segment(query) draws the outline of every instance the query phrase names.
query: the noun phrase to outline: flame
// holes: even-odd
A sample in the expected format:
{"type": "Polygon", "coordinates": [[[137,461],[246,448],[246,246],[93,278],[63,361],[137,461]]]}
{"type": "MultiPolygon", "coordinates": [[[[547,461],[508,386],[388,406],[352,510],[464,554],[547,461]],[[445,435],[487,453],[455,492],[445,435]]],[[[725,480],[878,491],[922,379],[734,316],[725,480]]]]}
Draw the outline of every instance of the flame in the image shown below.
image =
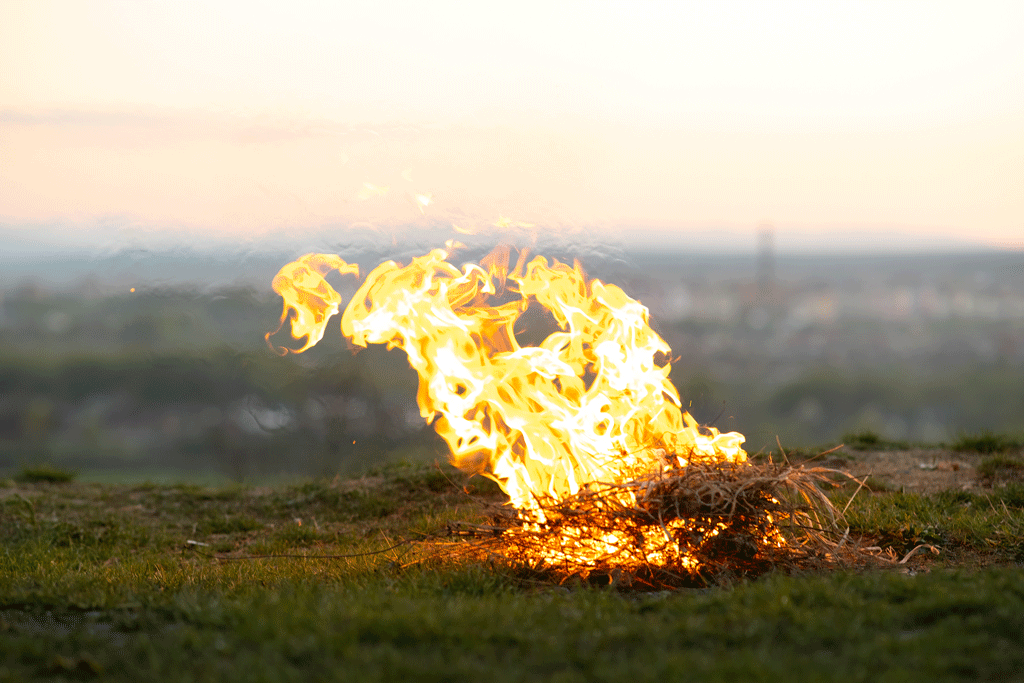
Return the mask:
{"type": "MultiPolygon", "coordinates": [[[[744,462],[743,435],[700,426],[681,406],[679,394],[669,380],[670,347],[649,325],[649,310],[615,285],[588,279],[579,263],[565,264],[521,251],[513,264],[511,248],[501,246],[479,262],[458,268],[446,260],[457,243],[449,242],[450,249],[435,249],[403,266],[389,260],[371,271],[347,305],[341,317],[341,332],[355,345],[382,344],[403,350],[419,376],[417,399],[422,417],[447,441],[455,465],[483,473],[498,482],[515,508],[528,513],[525,524],[543,522],[542,500],[564,500],[595,484],[628,481],[693,461],[744,462]],[[556,328],[536,345],[522,345],[515,326],[528,309],[548,315],[556,328]]],[[[306,341],[296,354],[321,340],[329,318],[339,312],[341,298],[324,277],[332,270],[358,276],[359,268],[335,255],[309,254],[283,267],[271,286],[285,299],[282,326],[290,319],[292,336],[306,341]]],[[[621,541],[612,531],[608,539],[576,538],[569,528],[560,553],[573,546],[580,557],[599,557],[621,541]]],[[[636,548],[637,557],[649,562],[666,561],[664,543],[646,542],[636,548]]]]}
{"type": "MultiPolygon", "coordinates": [[[[322,339],[328,319],[339,312],[341,297],[324,278],[332,270],[358,276],[359,268],[357,264],[349,265],[336,255],[318,254],[308,254],[282,268],[272,281],[272,288],[285,300],[285,316],[293,310],[292,334],[296,339],[307,338],[306,344],[292,353],[300,353],[313,346],[322,339]]],[[[290,349],[272,347],[278,354],[285,355],[290,349]]],[[[272,333],[265,336],[268,342],[272,333]]],[[[282,316],[282,325],[286,319],[282,316]]]]}

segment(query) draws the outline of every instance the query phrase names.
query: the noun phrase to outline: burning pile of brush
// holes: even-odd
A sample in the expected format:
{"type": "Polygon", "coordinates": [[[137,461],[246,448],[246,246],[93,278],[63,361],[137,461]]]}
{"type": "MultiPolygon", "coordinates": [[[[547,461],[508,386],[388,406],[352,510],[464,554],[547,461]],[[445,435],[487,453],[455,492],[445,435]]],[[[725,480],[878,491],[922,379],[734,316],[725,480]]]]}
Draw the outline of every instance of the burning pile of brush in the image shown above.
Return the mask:
{"type": "MultiPolygon", "coordinates": [[[[827,532],[834,527],[833,512],[814,471],[750,464],[742,447],[743,435],[700,425],[685,411],[669,376],[670,347],[649,327],[648,310],[618,287],[587,278],[578,262],[571,266],[520,252],[513,268],[509,248],[498,248],[478,263],[456,267],[447,260],[458,245],[453,243],[403,265],[387,261],[368,273],[341,316],[341,332],[357,347],[375,343],[403,349],[420,378],[417,400],[423,417],[449,443],[454,464],[494,479],[508,496],[510,504],[489,524],[459,529],[473,538],[466,551],[487,553],[565,578],[600,574],[650,585],[675,585],[724,571],[753,573],[784,557],[827,555],[827,532]],[[554,329],[535,345],[523,345],[517,324],[529,309],[549,319],[554,329]]],[[[304,345],[294,350],[274,346],[281,353],[304,351],[322,339],[329,318],[339,312],[342,298],[325,278],[332,272],[359,278],[359,268],[335,255],[309,254],[282,268],[272,286],[286,301],[282,321],[304,345]]]]}
{"type": "Polygon", "coordinates": [[[844,549],[836,531],[838,514],[822,491],[836,473],[830,469],[783,466],[774,464],[693,462],[620,483],[593,484],[571,497],[539,501],[534,511],[495,509],[488,524],[452,523],[448,532],[470,540],[464,549],[466,554],[500,560],[505,564],[559,581],[577,579],[653,588],[705,585],[726,577],[755,576],[777,566],[823,566],[852,555],[852,546],[844,549]]]}

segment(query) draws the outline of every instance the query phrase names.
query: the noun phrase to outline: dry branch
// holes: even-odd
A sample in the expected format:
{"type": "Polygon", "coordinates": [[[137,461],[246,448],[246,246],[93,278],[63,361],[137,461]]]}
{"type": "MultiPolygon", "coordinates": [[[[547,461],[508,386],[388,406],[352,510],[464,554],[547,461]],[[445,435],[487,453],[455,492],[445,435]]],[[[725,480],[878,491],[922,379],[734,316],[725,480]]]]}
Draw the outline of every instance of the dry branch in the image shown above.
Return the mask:
{"type": "Polygon", "coordinates": [[[560,581],[604,577],[609,581],[639,587],[663,588],[714,583],[726,577],[757,575],[775,567],[813,567],[830,566],[862,558],[863,553],[840,529],[842,517],[822,490],[843,472],[826,468],[769,464],[694,462],[623,482],[593,484],[563,500],[537,499],[536,510],[495,509],[488,524],[460,524],[449,526],[450,535],[466,538],[470,542],[451,544],[445,552],[457,551],[494,560],[560,581]]]}

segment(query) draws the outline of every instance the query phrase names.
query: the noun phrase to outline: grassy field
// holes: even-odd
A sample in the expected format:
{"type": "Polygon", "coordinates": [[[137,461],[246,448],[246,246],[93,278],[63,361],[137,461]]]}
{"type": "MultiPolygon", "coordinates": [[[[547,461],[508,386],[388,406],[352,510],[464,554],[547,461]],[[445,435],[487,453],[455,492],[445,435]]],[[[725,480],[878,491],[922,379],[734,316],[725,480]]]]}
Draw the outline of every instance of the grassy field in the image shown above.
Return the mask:
{"type": "MultiPolygon", "coordinates": [[[[354,479],[317,481],[263,488],[79,483],[36,472],[0,485],[0,682],[44,680],[205,681],[465,681],[819,680],[851,681],[1024,680],[1024,485],[1019,451],[1006,450],[979,458],[971,485],[923,493],[880,480],[874,491],[845,486],[831,494],[840,508],[846,506],[851,535],[887,548],[897,557],[923,542],[938,547],[938,555],[920,551],[904,565],[768,575],[698,589],[645,593],[577,583],[560,586],[535,581],[502,566],[446,559],[433,548],[400,542],[441,531],[450,520],[479,520],[483,504],[501,500],[493,484],[438,466],[398,465],[354,479]]],[[[855,472],[867,456],[851,450],[842,462],[855,472]]]]}

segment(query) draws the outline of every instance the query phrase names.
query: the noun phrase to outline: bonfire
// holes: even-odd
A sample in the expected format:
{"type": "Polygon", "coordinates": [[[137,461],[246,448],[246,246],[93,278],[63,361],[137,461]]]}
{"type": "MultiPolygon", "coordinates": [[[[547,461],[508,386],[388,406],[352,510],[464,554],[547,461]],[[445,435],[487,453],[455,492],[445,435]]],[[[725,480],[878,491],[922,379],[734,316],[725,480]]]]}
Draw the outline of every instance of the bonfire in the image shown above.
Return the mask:
{"type": "MultiPolygon", "coordinates": [[[[454,465],[496,480],[509,500],[487,523],[454,525],[450,533],[470,539],[458,548],[561,579],[601,576],[613,581],[656,586],[679,585],[722,573],[756,573],[782,560],[830,558],[840,546],[829,538],[835,522],[834,512],[817,484],[823,472],[751,462],[743,449],[744,435],[701,425],[686,411],[669,377],[671,348],[650,326],[648,309],[615,285],[588,278],[578,262],[571,265],[520,251],[513,266],[511,248],[500,247],[479,262],[457,267],[448,261],[459,245],[452,242],[402,266],[389,260],[369,272],[341,313],[341,332],[355,347],[380,344],[403,350],[419,376],[417,400],[421,415],[449,445],[454,465]],[[526,317],[547,322],[551,331],[542,337],[524,328],[526,317]]],[[[284,300],[281,328],[287,325],[299,348],[274,346],[271,332],[266,339],[278,353],[301,353],[322,339],[330,318],[341,311],[342,298],[326,278],[333,273],[360,279],[360,267],[332,254],[308,254],[282,268],[271,284],[284,300]]]]}

